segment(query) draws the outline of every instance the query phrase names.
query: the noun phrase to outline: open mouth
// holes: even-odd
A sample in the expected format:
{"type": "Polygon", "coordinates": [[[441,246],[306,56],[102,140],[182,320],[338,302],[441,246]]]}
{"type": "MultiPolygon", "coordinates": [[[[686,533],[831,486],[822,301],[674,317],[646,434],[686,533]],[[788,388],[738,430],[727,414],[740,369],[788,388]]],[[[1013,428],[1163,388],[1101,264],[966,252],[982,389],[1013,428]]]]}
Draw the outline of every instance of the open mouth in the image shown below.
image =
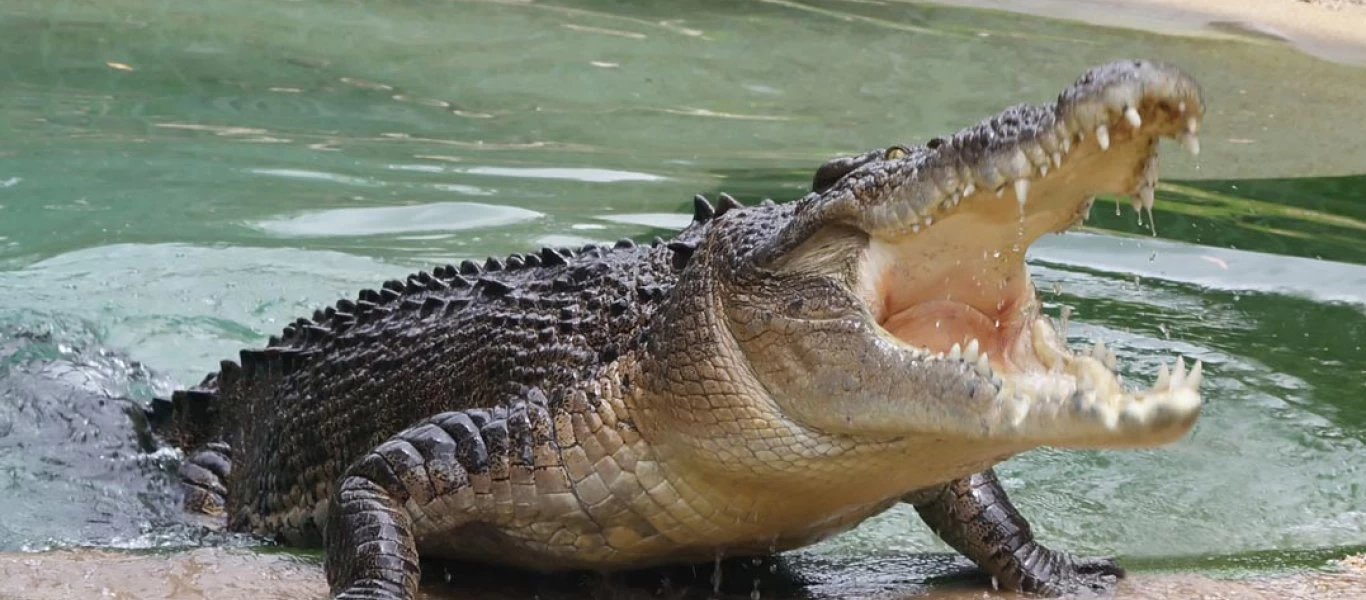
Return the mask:
{"type": "Polygon", "coordinates": [[[1052,107],[1019,107],[931,146],[926,152],[981,156],[977,159],[912,157],[930,163],[919,189],[902,192],[910,205],[880,210],[861,264],[860,291],[878,324],[901,343],[934,359],[959,361],[998,384],[1007,422],[1017,425],[1029,414],[1067,409],[1091,413],[1109,429],[1126,420],[1152,424],[1156,412],[1184,413],[1199,405],[1200,363],[1187,372],[1180,358],[1170,371],[1164,364],[1152,389],[1127,391],[1114,371],[1115,356],[1101,344],[1079,354],[1068,348],[1063,331],[1042,313],[1024,259],[1029,245],[1048,232],[1061,232],[1083,221],[1098,194],[1130,195],[1136,209],[1152,210],[1160,138],[1178,139],[1192,154],[1198,153],[1197,133],[1204,110],[1198,89],[1180,74],[1153,68],[1118,81],[1074,86],[1052,107]],[[984,130],[989,132],[986,151],[981,149],[984,130]]]}

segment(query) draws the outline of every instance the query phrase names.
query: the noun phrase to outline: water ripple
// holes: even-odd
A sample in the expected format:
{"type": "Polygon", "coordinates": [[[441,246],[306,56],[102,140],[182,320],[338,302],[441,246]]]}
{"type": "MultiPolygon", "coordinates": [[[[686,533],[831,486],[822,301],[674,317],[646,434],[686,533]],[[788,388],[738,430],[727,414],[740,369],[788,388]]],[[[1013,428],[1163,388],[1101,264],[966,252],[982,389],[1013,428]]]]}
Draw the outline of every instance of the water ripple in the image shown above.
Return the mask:
{"type": "Polygon", "coordinates": [[[1072,266],[1189,284],[1225,291],[1252,291],[1289,294],[1327,302],[1339,302],[1366,306],[1366,267],[1347,263],[1208,246],[1201,246],[1149,238],[1094,235],[1074,232],[1065,237],[1040,239],[1029,251],[1030,257],[1046,263],[1072,266]]]}
{"type": "Polygon", "coordinates": [[[470,174],[534,179],[556,179],[595,183],[636,182],[650,182],[669,181],[667,177],[645,173],[609,169],[553,167],[535,168],[477,166],[452,170],[470,174]]]}
{"type": "Polygon", "coordinates": [[[373,235],[416,232],[455,231],[499,227],[543,217],[542,213],[516,207],[464,202],[444,202],[407,206],[351,208],[318,211],[256,223],[255,227],[273,234],[294,237],[323,237],[373,235]]]}
{"type": "Polygon", "coordinates": [[[372,187],[383,186],[381,182],[370,179],[349,176],[320,171],[289,169],[261,168],[254,168],[247,171],[254,174],[295,179],[300,179],[324,181],[348,185],[372,187]]]}

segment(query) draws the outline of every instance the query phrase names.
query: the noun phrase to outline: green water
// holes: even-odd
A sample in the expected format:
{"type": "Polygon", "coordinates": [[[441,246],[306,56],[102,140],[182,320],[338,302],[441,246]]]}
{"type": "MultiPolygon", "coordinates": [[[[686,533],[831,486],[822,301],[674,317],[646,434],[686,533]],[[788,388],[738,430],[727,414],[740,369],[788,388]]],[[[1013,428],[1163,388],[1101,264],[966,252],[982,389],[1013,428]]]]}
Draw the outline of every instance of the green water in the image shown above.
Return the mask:
{"type": "MultiPolygon", "coordinates": [[[[107,395],[139,398],[197,380],[217,363],[316,307],[418,268],[534,248],[665,234],[684,223],[692,194],[729,191],[746,202],[799,197],[817,164],[831,156],[950,132],[1018,101],[1047,101],[1089,65],[1127,56],[1173,61],[1203,80],[1210,107],[1198,162],[1176,152],[1164,154],[1155,239],[1132,215],[1099,202],[1089,232],[1045,239],[1033,250],[1034,273],[1051,311],[1071,305],[1073,342],[1103,340],[1118,353],[1125,377],[1146,382],[1160,360],[1177,353],[1206,362],[1208,410],[1189,439],[1160,450],[1132,452],[1031,451],[1000,469],[1014,497],[1046,540],[1079,553],[1119,554],[1142,567],[1262,568],[1320,562],[1366,544],[1366,221],[1365,70],[1327,63],[1265,40],[1200,40],[927,5],[837,1],[520,2],[8,0],[0,8],[0,550],[88,544],[128,547],[199,543],[165,505],[165,458],[130,451],[131,429],[116,408],[71,412],[76,399],[107,395]]],[[[903,509],[809,551],[843,561],[945,549],[903,509]]]]}

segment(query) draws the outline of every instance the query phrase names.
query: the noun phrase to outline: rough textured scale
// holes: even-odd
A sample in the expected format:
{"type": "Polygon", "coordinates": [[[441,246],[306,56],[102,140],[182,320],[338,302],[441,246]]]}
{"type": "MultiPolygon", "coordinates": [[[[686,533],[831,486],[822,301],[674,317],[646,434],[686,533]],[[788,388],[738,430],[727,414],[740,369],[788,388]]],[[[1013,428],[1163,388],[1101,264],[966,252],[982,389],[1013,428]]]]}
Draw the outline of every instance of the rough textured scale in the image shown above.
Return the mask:
{"type": "Polygon", "coordinates": [[[1095,194],[1131,194],[1150,209],[1159,138],[1177,137],[1190,149],[1205,109],[1197,83],[1174,67],[1125,60],[1091,69],[1047,106],[1016,106],[949,137],[832,160],[816,172],[812,194],[785,204],[695,200],[695,221],[672,240],[540,251],[443,267],[390,281],[291,324],[265,348],[244,350],[197,386],[152,405],[149,416],[160,437],[188,450],[182,474],[188,509],[223,520],[228,528],[326,548],[328,578],[338,598],[413,598],[420,555],[499,563],[538,570],[626,568],[788,550],[840,533],[899,502],[910,502],[937,533],[1011,589],[1054,593],[1121,573],[1109,560],[1079,561],[1040,546],[989,470],[993,464],[1034,446],[1143,447],[1169,443],[1187,432],[1199,414],[1201,366],[1165,368],[1152,390],[1125,390],[1111,371],[1115,357],[1102,346],[1075,354],[1039,307],[1023,258],[1030,241],[1079,223],[1095,194]]]}

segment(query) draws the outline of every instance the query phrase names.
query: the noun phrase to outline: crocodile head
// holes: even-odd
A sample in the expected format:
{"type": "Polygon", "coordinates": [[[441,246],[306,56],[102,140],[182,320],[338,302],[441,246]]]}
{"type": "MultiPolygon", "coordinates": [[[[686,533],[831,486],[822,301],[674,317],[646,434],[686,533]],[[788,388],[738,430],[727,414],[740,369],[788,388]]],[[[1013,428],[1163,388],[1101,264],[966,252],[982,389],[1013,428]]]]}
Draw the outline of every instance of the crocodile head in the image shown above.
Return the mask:
{"type": "Polygon", "coordinates": [[[679,281],[685,293],[719,307],[728,340],[717,353],[724,365],[742,364],[783,423],[777,427],[789,441],[810,433],[861,440],[915,438],[953,441],[1007,454],[1040,445],[1071,447],[1146,447],[1172,442],[1190,429],[1200,410],[1200,365],[1163,367],[1151,389],[1126,388],[1113,370],[1115,356],[1102,346],[1076,353],[1041,308],[1024,261],[1028,246],[1046,233],[1063,231],[1081,222],[1097,194],[1131,195],[1137,207],[1152,207],[1160,138],[1176,138],[1190,151],[1198,152],[1196,133],[1205,109],[1198,83],[1175,67],[1126,60],[1093,68],[1046,106],[1016,105],[978,124],[920,146],[900,146],[830,162],[817,172],[814,192],[793,204],[729,212],[700,237],[690,278],[708,283],[688,288],[689,272],[679,281]]]}

